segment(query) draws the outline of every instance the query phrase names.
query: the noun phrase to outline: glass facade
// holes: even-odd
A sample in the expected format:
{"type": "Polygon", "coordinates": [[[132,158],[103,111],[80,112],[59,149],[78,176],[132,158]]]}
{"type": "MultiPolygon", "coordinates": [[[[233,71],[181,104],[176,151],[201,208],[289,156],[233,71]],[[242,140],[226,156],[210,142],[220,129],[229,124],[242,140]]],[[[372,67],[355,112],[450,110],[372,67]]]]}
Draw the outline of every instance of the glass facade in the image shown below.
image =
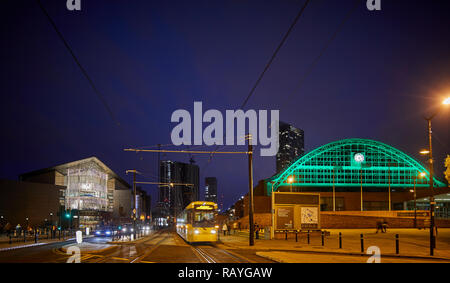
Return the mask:
{"type": "Polygon", "coordinates": [[[67,171],[66,180],[67,188],[65,196],[65,203],[66,209],[86,210],[107,211],[108,207],[108,193],[107,186],[108,176],[95,162],[90,162],[66,169],[67,171]]]}
{"type": "MultiPolygon", "coordinates": [[[[346,139],[324,145],[299,158],[289,167],[273,177],[266,180],[268,194],[271,195],[272,186],[275,192],[278,187],[330,187],[360,187],[360,186],[377,188],[388,187],[412,188],[415,183],[417,187],[429,187],[429,173],[419,162],[397,149],[377,141],[362,139],[346,139]],[[420,172],[427,174],[424,178],[417,178],[420,172]]],[[[446,185],[434,178],[434,187],[443,187],[446,185]]]]}

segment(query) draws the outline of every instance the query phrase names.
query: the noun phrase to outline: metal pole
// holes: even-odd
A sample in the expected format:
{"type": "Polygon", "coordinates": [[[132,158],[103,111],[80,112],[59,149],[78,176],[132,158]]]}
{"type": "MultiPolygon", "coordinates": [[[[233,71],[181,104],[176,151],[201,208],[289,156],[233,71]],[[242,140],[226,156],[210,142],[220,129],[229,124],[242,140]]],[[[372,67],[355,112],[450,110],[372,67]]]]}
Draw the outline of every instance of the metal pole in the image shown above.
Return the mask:
{"type": "Polygon", "coordinates": [[[136,215],[137,211],[136,204],[136,170],[134,170],[133,175],[133,187],[134,197],[133,208],[134,206],[133,213],[133,230],[134,238],[136,241],[136,215]]]}
{"type": "Polygon", "coordinates": [[[248,149],[249,153],[248,153],[249,175],[249,223],[250,227],[249,240],[249,245],[252,246],[254,245],[254,225],[253,214],[254,210],[253,203],[253,170],[252,157],[253,153],[252,142],[252,138],[250,134],[249,136],[248,145],[248,149]]]}
{"type": "Polygon", "coordinates": [[[417,215],[416,198],[416,183],[417,177],[415,177],[414,180],[414,191],[413,189],[414,193],[414,228],[417,228],[417,215]]]}
{"type": "Polygon", "coordinates": [[[399,235],[397,234],[395,235],[396,241],[396,254],[399,254],[399,235]]]}
{"type": "Polygon", "coordinates": [[[337,211],[335,209],[335,203],[336,205],[335,198],[335,169],[333,166],[333,211],[337,211]]]}
{"type": "Polygon", "coordinates": [[[361,211],[363,211],[363,193],[362,178],[362,167],[360,170],[360,174],[361,190],[361,211]]]}
{"type": "Polygon", "coordinates": [[[430,178],[430,182],[429,180],[431,194],[430,199],[430,255],[433,256],[434,254],[435,241],[434,234],[434,207],[435,203],[434,194],[433,173],[434,175],[433,165],[432,144],[432,134],[431,119],[434,117],[430,117],[432,118],[427,119],[428,125],[429,147],[429,152],[430,178]]]}
{"type": "Polygon", "coordinates": [[[388,187],[389,193],[389,200],[388,204],[389,208],[389,211],[391,211],[391,189],[390,174],[390,167],[388,167],[388,179],[389,189],[388,187]]]}
{"type": "Polygon", "coordinates": [[[271,199],[272,203],[271,210],[272,216],[271,214],[272,218],[272,224],[271,235],[271,239],[274,239],[275,222],[275,216],[274,218],[275,213],[274,202],[274,194],[273,187],[275,183],[272,183],[272,188],[271,192],[272,190],[271,199]]]}
{"type": "Polygon", "coordinates": [[[361,249],[361,253],[364,253],[364,241],[363,234],[360,234],[361,249]]]}

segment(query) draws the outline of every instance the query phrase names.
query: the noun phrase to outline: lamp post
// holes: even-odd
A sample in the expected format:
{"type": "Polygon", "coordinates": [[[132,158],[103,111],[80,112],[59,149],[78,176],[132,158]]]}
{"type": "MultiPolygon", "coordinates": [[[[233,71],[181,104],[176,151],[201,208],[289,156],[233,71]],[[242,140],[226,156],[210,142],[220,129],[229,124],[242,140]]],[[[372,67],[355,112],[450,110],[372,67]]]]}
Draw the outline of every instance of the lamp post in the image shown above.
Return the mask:
{"type": "Polygon", "coordinates": [[[294,181],[294,176],[289,176],[287,179],[287,181],[290,185],[290,192],[292,192],[292,184],[294,181]]]}
{"type": "Polygon", "coordinates": [[[273,181],[272,186],[271,193],[272,191],[271,196],[272,204],[271,208],[272,224],[271,235],[271,239],[274,239],[274,233],[275,225],[274,221],[275,219],[274,214],[275,216],[274,199],[274,193],[273,189],[274,187],[275,181],[273,181]]]}
{"type": "MultiPolygon", "coordinates": [[[[429,175],[430,173],[429,182],[429,187],[431,192],[430,201],[430,255],[433,256],[434,254],[435,243],[434,226],[434,211],[436,202],[434,196],[434,182],[433,178],[434,172],[432,149],[432,128],[431,121],[436,115],[439,111],[439,110],[430,117],[424,117],[427,122],[428,130],[428,140],[429,146],[428,150],[420,153],[426,154],[427,152],[429,156],[429,175]]],[[[443,101],[443,105],[450,105],[450,96],[443,101]]]]}
{"type": "Polygon", "coordinates": [[[337,170],[341,170],[342,168],[342,166],[336,166],[336,164],[333,164],[333,211],[336,211],[336,205],[335,188],[335,171],[337,170]]]}
{"type": "Polygon", "coordinates": [[[426,173],[422,172],[418,174],[420,175],[414,177],[414,186],[413,190],[414,196],[414,228],[417,228],[417,209],[416,198],[417,200],[416,191],[416,182],[418,177],[420,178],[425,177],[426,173]]]}

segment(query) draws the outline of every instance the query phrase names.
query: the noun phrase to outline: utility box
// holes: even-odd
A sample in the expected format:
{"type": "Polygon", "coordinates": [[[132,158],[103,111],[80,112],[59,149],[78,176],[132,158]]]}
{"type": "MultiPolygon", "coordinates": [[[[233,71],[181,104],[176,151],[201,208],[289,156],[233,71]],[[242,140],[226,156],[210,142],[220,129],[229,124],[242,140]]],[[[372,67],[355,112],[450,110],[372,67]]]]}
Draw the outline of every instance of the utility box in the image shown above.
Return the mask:
{"type": "Polygon", "coordinates": [[[274,192],[272,197],[273,205],[273,226],[276,233],[284,233],[288,232],[292,233],[303,230],[320,230],[320,193],[314,193],[284,192],[274,192]]]}

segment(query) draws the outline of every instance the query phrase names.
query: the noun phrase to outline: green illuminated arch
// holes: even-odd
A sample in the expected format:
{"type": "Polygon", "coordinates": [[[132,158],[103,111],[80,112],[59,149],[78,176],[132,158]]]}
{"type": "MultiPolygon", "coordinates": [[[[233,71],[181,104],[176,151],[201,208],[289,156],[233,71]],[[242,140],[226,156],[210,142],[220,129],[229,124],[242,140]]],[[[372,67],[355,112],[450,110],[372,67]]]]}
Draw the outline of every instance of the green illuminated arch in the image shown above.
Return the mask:
{"type": "MultiPolygon", "coordinates": [[[[267,184],[267,189],[270,195],[272,187],[275,192],[279,186],[291,186],[287,180],[290,176],[295,177],[292,186],[314,187],[332,187],[334,182],[335,187],[360,187],[362,181],[363,187],[382,187],[390,185],[392,187],[413,187],[416,179],[416,187],[428,187],[429,172],[418,162],[398,149],[377,141],[365,139],[345,139],[339,141],[333,142],[320,147],[299,158],[295,162],[282,172],[266,180],[267,184]],[[421,171],[426,172],[426,178],[416,178],[421,171]]],[[[434,177],[434,187],[445,187],[446,185],[434,177]]]]}

